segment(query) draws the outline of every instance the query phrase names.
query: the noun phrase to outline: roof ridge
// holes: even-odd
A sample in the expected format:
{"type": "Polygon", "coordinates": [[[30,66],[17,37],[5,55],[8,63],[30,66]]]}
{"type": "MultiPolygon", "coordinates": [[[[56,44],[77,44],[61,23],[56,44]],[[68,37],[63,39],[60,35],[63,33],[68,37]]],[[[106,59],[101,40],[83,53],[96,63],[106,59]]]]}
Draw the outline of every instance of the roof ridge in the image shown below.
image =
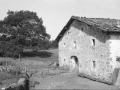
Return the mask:
{"type": "Polygon", "coordinates": [[[104,18],[92,18],[82,17],[76,16],[72,16],[66,25],[62,30],[56,39],[56,41],[60,41],[59,40],[62,36],[64,33],[70,26],[75,20],[83,23],[87,23],[86,24],[99,29],[102,31],[107,32],[111,32],[118,33],[119,32],[120,34],[120,19],[116,19],[104,18]],[[119,22],[119,28],[118,25],[118,20],[119,22]]]}

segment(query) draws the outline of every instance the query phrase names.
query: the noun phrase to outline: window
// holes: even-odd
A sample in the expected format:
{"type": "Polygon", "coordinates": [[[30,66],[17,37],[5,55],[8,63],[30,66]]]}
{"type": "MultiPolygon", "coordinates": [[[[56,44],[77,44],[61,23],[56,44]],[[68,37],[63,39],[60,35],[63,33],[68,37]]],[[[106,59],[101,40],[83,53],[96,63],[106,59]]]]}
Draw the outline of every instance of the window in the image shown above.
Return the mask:
{"type": "Polygon", "coordinates": [[[83,28],[80,29],[83,31],[83,28]]]}
{"type": "Polygon", "coordinates": [[[117,56],[116,59],[116,61],[120,62],[120,57],[117,56]]]}
{"type": "Polygon", "coordinates": [[[92,39],[92,46],[96,45],[95,44],[95,39],[92,39]]]}
{"type": "Polygon", "coordinates": [[[69,33],[68,31],[68,35],[69,37],[69,33]]]}
{"type": "Polygon", "coordinates": [[[67,35],[68,39],[70,37],[69,33],[71,32],[68,32],[67,35]]]}
{"type": "Polygon", "coordinates": [[[65,43],[63,45],[65,48],[65,43]]]}
{"type": "Polygon", "coordinates": [[[93,68],[97,67],[96,66],[95,61],[93,61],[93,68]]]}
{"type": "Polygon", "coordinates": [[[74,42],[74,46],[76,49],[77,45],[76,41],[74,41],[74,42]]]}

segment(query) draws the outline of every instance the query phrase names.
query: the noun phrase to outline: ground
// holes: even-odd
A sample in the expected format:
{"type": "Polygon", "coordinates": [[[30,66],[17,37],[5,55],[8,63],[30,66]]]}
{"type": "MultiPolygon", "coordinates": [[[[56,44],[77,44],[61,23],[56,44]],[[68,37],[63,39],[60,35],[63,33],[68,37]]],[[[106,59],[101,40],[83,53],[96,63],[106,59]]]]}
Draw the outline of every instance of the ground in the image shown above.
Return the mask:
{"type": "Polygon", "coordinates": [[[54,67],[54,63],[52,62],[58,62],[58,51],[57,49],[54,49],[47,51],[51,53],[46,53],[49,54],[44,57],[38,56],[35,55],[30,57],[26,57],[22,58],[21,63],[22,61],[22,65],[26,67],[26,69],[29,73],[33,72],[34,73],[30,80],[31,80],[31,81],[36,83],[35,87],[31,87],[31,90],[48,89],[87,89],[85,90],[91,89],[89,90],[95,89],[104,90],[102,89],[111,90],[120,90],[120,88],[118,86],[110,85],[95,81],[93,81],[89,79],[81,77],[75,74],[70,72],[66,69],[57,67],[54,67]]]}

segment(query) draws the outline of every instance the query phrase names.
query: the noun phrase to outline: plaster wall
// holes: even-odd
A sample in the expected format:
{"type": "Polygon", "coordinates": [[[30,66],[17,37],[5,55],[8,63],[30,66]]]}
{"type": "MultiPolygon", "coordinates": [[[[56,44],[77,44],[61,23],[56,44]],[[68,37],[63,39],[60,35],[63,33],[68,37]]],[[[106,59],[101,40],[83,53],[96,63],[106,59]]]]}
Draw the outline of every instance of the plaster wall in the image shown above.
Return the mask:
{"type": "Polygon", "coordinates": [[[120,58],[120,35],[118,34],[110,34],[110,41],[109,39],[110,43],[110,48],[111,46],[110,50],[111,54],[110,56],[112,59],[112,63],[110,64],[113,64],[113,70],[115,68],[119,68],[120,66],[120,64],[117,60],[116,62],[117,57],[120,58]]]}
{"type": "Polygon", "coordinates": [[[112,58],[110,58],[110,43],[109,38],[111,37],[105,33],[104,33],[100,30],[94,27],[89,26],[86,24],[81,22],[75,21],[74,21],[59,42],[59,62],[60,66],[66,67],[70,67],[70,64],[71,56],[76,56],[78,58],[79,68],[79,75],[82,75],[89,78],[93,78],[92,79],[104,82],[111,83],[113,82],[112,75],[111,73],[113,72],[113,67],[111,63],[112,62],[112,58]]]}

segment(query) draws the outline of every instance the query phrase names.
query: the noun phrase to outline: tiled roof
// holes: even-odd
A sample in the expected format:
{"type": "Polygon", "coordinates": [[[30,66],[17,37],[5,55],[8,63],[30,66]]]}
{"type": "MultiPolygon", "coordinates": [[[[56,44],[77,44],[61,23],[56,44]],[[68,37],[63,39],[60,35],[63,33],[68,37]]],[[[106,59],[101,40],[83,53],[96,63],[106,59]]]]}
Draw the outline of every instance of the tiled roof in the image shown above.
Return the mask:
{"type": "Polygon", "coordinates": [[[120,24],[120,18],[119,20],[117,19],[101,18],[88,18],[84,17],[72,16],[71,18],[63,29],[60,33],[56,39],[56,41],[60,41],[59,40],[66,31],[68,27],[69,29],[69,27],[72,23],[75,19],[76,20],[87,24],[94,27],[99,28],[100,28],[100,30],[107,32],[120,32],[120,27],[118,27],[118,24],[120,24]]]}
{"type": "Polygon", "coordinates": [[[102,30],[107,31],[113,31],[120,32],[120,27],[118,27],[118,23],[119,25],[120,23],[117,22],[120,22],[120,20],[116,19],[102,18],[90,18],[82,17],[78,17],[72,16],[72,18],[73,18],[80,21],[84,22],[90,25],[95,26],[102,29],[102,30]]]}

